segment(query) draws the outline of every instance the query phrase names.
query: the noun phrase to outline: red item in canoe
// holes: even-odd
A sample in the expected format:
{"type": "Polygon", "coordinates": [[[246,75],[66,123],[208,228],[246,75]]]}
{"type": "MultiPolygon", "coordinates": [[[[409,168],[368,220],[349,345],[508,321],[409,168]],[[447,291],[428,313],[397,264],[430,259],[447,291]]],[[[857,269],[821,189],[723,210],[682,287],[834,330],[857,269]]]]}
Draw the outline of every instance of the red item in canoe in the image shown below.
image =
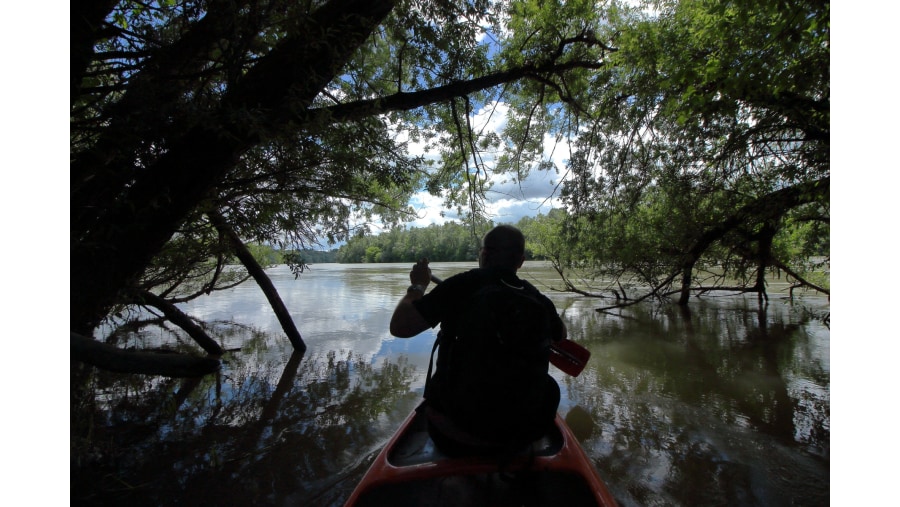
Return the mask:
{"type": "Polygon", "coordinates": [[[576,378],[582,371],[586,365],[591,355],[590,351],[575,342],[567,339],[552,342],[550,349],[550,362],[565,373],[576,378]]]}

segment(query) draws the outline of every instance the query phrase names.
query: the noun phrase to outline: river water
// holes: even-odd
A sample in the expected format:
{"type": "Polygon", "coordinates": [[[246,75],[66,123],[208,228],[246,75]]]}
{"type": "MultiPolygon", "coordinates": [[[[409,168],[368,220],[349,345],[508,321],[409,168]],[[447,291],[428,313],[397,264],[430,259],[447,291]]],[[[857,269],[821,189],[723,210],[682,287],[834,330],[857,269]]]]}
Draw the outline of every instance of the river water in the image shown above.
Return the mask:
{"type": "MultiPolygon", "coordinates": [[[[185,312],[205,322],[208,330],[229,351],[219,374],[193,380],[98,373],[89,379],[71,402],[71,499],[73,505],[274,505],[340,506],[399,423],[419,403],[435,332],[430,330],[410,339],[395,339],[387,332],[391,312],[408,285],[409,264],[349,265],[321,264],[295,278],[283,265],[268,271],[309,347],[302,357],[294,353],[259,288],[251,282],[180,306],[185,312]]],[[[546,265],[528,262],[520,273],[554,300],[574,340],[591,350],[592,359],[580,377],[572,378],[550,367],[562,390],[560,409],[621,506],[777,505],[828,505],[830,482],[830,358],[829,299],[807,294],[792,301],[783,297],[784,282],[772,280],[769,303],[761,308],[754,295],[692,299],[688,314],[673,304],[645,303],[608,313],[594,311],[608,302],[552,291],[561,285],[546,265]]],[[[122,347],[198,350],[177,328],[146,324],[116,337],[122,347]]],[[[467,263],[433,263],[433,272],[442,279],[475,266],[467,263]]]]}

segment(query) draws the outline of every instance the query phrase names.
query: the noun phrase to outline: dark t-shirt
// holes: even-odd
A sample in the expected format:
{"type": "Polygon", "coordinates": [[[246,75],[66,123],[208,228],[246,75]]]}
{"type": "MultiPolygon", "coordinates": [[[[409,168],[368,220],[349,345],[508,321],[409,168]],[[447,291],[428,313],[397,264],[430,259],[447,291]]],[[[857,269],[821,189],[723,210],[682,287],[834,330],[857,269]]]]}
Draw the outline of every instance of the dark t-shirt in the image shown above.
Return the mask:
{"type": "Polygon", "coordinates": [[[546,309],[553,333],[552,340],[558,340],[563,338],[563,324],[551,300],[541,293],[530,283],[517,277],[512,269],[496,268],[478,268],[452,276],[436,286],[422,298],[412,303],[432,328],[439,324],[446,335],[455,336],[456,326],[469,299],[482,286],[492,280],[499,279],[512,287],[520,287],[536,296],[546,309]]]}
{"type": "MultiPolygon", "coordinates": [[[[495,452],[498,444],[502,448],[522,445],[542,435],[554,419],[559,402],[560,392],[557,383],[547,372],[549,352],[538,344],[543,340],[560,340],[564,335],[563,324],[552,302],[529,283],[518,278],[513,270],[497,268],[478,268],[450,277],[413,304],[431,327],[441,324],[440,347],[435,375],[427,382],[425,396],[429,406],[429,433],[440,449],[451,454],[478,454],[495,452]],[[480,319],[493,316],[493,310],[482,312],[481,307],[473,308],[472,302],[482,287],[499,284],[528,292],[532,297],[516,302],[528,305],[527,329],[542,331],[530,337],[537,348],[525,348],[488,340],[478,345],[467,338],[454,339],[461,334],[471,337],[473,318],[480,319]],[[466,323],[465,311],[477,312],[466,323]],[[544,320],[532,317],[544,309],[544,320]],[[471,444],[473,437],[481,441],[478,445],[471,444]],[[461,330],[468,325],[468,333],[461,330]]],[[[477,304],[494,305],[496,300],[486,299],[477,304]]],[[[523,316],[509,315],[519,323],[523,316]]],[[[493,292],[484,297],[505,293],[493,292]]]]}

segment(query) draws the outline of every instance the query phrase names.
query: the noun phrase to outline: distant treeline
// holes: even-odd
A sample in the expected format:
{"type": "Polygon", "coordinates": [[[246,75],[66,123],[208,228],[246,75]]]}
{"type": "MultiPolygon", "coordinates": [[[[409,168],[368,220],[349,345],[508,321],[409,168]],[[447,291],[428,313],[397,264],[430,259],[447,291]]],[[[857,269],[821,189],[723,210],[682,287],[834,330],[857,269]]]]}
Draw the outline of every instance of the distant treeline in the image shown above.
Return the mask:
{"type": "MultiPolygon", "coordinates": [[[[375,236],[355,237],[339,248],[337,254],[337,263],[371,263],[414,262],[424,257],[431,261],[442,262],[476,261],[480,247],[480,239],[494,224],[488,224],[474,229],[470,226],[456,223],[446,223],[442,225],[433,225],[423,228],[397,229],[375,236]]],[[[531,257],[527,251],[526,256],[531,257]]]]}
{"type": "MultiPolygon", "coordinates": [[[[256,243],[248,243],[247,247],[258,262],[264,266],[271,266],[281,264],[300,264],[333,263],[337,262],[338,249],[334,249],[327,251],[307,250],[285,251],[278,250],[269,245],[263,245],[256,243]]],[[[234,262],[238,262],[235,258],[234,262]]]]}
{"type": "Polygon", "coordinates": [[[337,248],[327,251],[305,250],[298,251],[300,256],[306,264],[323,263],[333,263],[337,262],[338,252],[337,248]]]}

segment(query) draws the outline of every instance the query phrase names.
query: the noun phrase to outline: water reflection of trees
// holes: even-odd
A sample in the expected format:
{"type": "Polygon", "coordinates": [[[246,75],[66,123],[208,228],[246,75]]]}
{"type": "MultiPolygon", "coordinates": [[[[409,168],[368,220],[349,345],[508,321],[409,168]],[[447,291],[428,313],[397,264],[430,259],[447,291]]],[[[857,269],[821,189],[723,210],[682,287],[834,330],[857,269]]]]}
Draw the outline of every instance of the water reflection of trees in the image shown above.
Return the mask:
{"type": "Polygon", "coordinates": [[[187,380],[140,376],[121,376],[96,371],[85,382],[73,374],[73,382],[83,386],[72,398],[71,498],[74,504],[97,505],[277,505],[282,504],[329,505],[342,501],[367,463],[364,457],[376,451],[417,401],[418,395],[409,391],[414,368],[402,357],[374,366],[351,352],[333,352],[305,357],[266,350],[261,336],[238,353],[226,358],[226,367],[219,375],[187,380]]]}
{"type": "Polygon", "coordinates": [[[829,368],[815,352],[816,340],[809,335],[810,313],[800,308],[776,305],[761,308],[754,303],[696,305],[688,316],[672,305],[636,307],[617,316],[582,314],[570,317],[573,334],[593,349],[592,366],[578,379],[567,379],[571,401],[590,412],[599,429],[584,443],[624,504],[743,505],[774,503],[813,504],[828,498],[829,400],[829,368]],[[795,485],[775,470],[787,467],[807,488],[792,489],[795,485]]]}

